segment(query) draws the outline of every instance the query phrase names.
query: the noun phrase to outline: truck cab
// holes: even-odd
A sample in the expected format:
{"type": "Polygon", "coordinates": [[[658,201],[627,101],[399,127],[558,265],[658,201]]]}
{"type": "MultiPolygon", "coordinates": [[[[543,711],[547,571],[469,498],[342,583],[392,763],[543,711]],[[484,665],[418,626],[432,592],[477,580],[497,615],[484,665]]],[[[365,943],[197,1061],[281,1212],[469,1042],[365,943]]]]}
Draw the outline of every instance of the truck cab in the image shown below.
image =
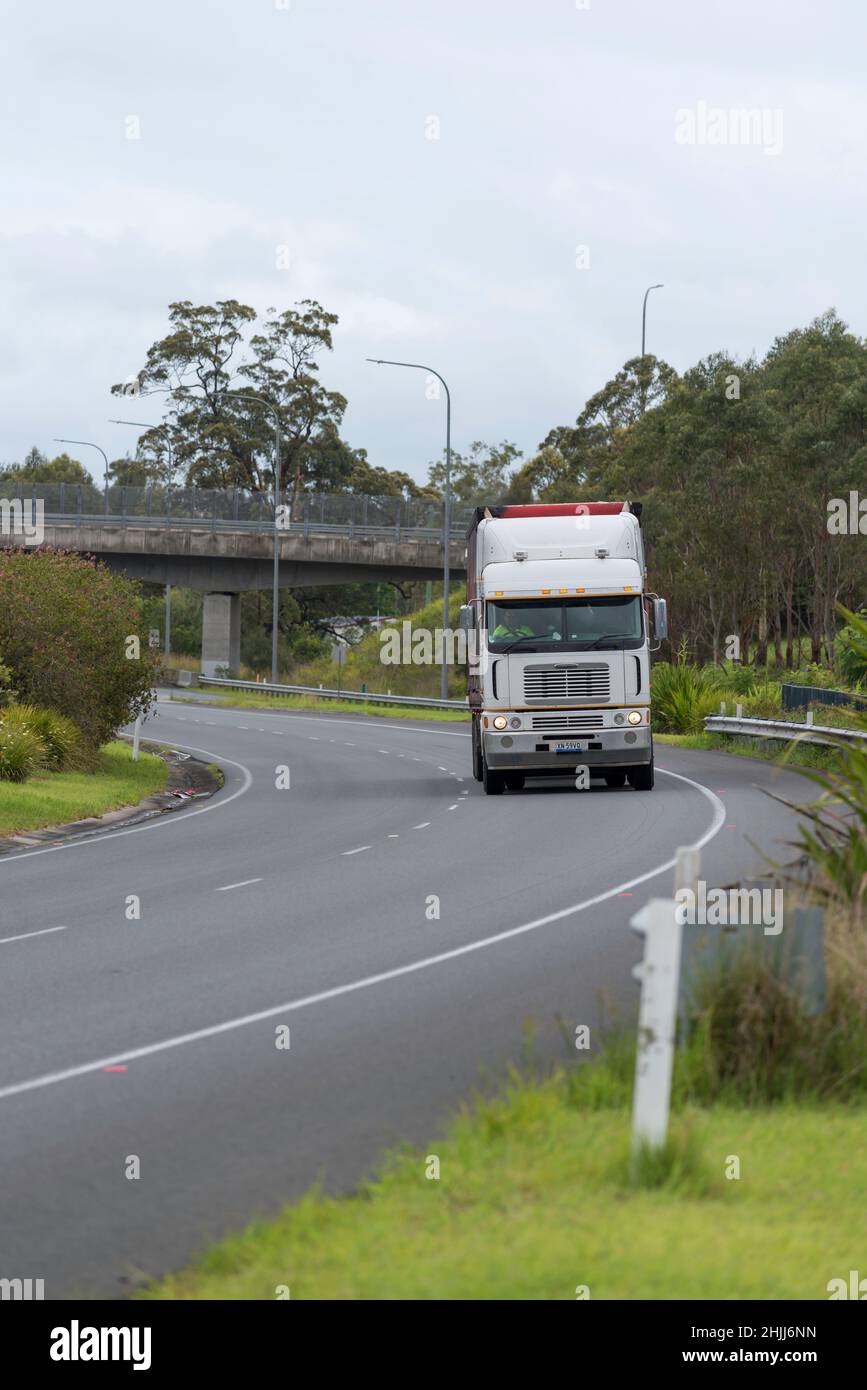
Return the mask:
{"type": "Polygon", "coordinates": [[[470,637],[469,701],[472,719],[473,774],[491,795],[522,788],[526,776],[595,776],[614,788],[628,783],[637,790],[652,790],[654,775],[650,706],[649,610],[654,613],[655,637],[667,636],[666,602],[647,592],[639,504],[598,502],[477,508],[467,536],[468,598],[460,623],[470,637]]]}

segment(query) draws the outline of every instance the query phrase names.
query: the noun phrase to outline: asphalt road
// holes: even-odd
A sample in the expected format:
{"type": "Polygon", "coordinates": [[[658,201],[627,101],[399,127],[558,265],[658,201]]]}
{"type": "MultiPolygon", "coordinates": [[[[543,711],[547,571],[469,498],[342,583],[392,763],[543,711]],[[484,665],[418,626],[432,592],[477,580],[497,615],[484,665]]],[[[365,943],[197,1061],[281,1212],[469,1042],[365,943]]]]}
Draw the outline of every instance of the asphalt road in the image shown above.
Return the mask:
{"type": "Polygon", "coordinates": [[[568,1040],[579,1022],[599,1041],[604,1020],[633,1018],[639,992],[630,972],[641,951],[627,919],[651,896],[671,893],[671,858],[678,845],[703,842],[703,877],[725,883],[759,864],[746,837],[771,850],[792,833],[792,818],[760,788],[807,800],[809,783],[758,761],[659,747],[657,786],[650,794],[601,786],[579,793],[568,782],[487,799],[471,777],[464,726],[333,715],[224,710],[162,702],[144,732],[221,762],[228,780],[217,798],[143,826],[0,860],[0,1277],[45,1278],[46,1298],[120,1296],[141,1277],[177,1268],[220,1235],[275,1209],[319,1180],[328,1190],[349,1190],[397,1141],[423,1142],[435,1136],[451,1106],[502,1076],[507,1061],[521,1059],[530,1020],[537,1060],[576,1055],[568,1040]],[[290,1028],[289,1050],[275,1046],[277,1028],[290,1028]],[[124,1176],[132,1154],[140,1158],[140,1179],[124,1176]],[[276,787],[280,767],[289,767],[289,788],[276,787]],[[129,917],[131,894],[140,900],[140,918],[129,917]]]}

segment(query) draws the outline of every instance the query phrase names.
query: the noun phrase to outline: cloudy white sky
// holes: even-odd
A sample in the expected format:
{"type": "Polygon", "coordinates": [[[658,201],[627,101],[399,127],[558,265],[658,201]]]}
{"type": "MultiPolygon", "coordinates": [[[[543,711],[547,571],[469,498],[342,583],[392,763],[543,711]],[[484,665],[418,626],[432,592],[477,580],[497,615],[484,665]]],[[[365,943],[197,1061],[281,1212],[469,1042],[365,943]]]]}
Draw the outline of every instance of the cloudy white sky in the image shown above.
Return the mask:
{"type": "MultiPolygon", "coordinates": [[[[429,362],[452,388],[454,444],[512,439],[529,455],[552,425],[573,421],[584,401],[639,349],[644,287],[664,281],[648,305],[648,348],[682,370],[709,351],[763,352],[775,336],[834,305],[859,335],[867,333],[864,262],[867,117],[864,71],[867,6],[858,0],[449,0],[6,0],[4,12],[2,280],[3,333],[0,342],[0,461],[20,459],[32,442],[52,453],[55,434],[98,441],[113,457],[134,446],[135,432],[107,423],[111,415],[158,419],[155,400],[121,410],[107,388],[140,368],[148,345],[165,331],[168,302],[236,297],[261,310],[311,296],[339,315],[334,352],[322,365],[323,382],[349,397],[344,436],[377,463],[422,477],[443,444],[443,404],[427,398],[423,374],[365,364],[368,354],[429,362]],[[761,108],[782,123],[782,145],[678,143],[678,112],[761,108]],[[289,247],[289,269],[278,269],[278,247],[289,247]]],[[[97,471],[98,455],[71,449],[97,471]]]]}

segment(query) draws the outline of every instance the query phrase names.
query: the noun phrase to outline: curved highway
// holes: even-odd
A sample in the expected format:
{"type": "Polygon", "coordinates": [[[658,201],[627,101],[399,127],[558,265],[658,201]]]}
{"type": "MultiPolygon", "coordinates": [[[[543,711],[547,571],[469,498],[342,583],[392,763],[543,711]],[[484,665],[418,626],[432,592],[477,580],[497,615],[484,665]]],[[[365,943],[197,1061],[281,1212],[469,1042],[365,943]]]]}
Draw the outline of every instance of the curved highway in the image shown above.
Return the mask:
{"type": "Polygon", "coordinates": [[[221,763],[228,781],[216,798],[144,825],[5,857],[0,864],[0,1277],[45,1278],[46,1297],[117,1297],[142,1277],[179,1267],[211,1240],[298,1195],[317,1180],[332,1191],[352,1188],[396,1142],[434,1137],[450,1108],[522,1058],[527,1024],[532,1024],[536,1060],[575,1055],[568,1039],[582,1022],[599,1041],[603,1020],[632,1021],[639,994],[630,972],[641,951],[627,920],[649,896],[671,893],[671,860],[677,845],[703,843],[703,877],[721,884],[758,866],[747,837],[771,851],[792,834],[792,817],[760,787],[806,800],[810,784],[759,761],[659,747],[655,791],[554,785],[487,799],[470,775],[469,734],[462,726],[324,714],[220,710],[162,700],[144,733],[221,763]],[[125,1176],[132,1155],[140,1160],[140,1179],[125,1176]]]}

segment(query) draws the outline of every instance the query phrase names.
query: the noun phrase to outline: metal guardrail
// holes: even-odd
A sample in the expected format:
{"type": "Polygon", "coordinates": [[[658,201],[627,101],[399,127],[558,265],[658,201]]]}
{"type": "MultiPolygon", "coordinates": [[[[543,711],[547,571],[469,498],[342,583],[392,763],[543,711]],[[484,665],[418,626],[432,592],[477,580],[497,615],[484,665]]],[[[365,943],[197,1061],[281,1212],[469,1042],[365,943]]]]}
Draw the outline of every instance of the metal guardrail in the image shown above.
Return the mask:
{"type": "Polygon", "coordinates": [[[212,677],[198,676],[199,685],[277,694],[308,694],[318,697],[351,700],[370,703],[409,706],[413,707],[468,710],[467,701],[445,700],[437,698],[384,694],[375,692],[338,690],[334,688],[313,687],[265,682],[246,681],[212,677]]]}
{"type": "Polygon", "coordinates": [[[867,742],[867,732],[816,725],[811,722],[804,723],[782,720],[769,720],[723,715],[705,717],[705,727],[708,732],[719,732],[786,741],[798,740],[805,742],[832,746],[841,740],[854,743],[867,742]]]}

